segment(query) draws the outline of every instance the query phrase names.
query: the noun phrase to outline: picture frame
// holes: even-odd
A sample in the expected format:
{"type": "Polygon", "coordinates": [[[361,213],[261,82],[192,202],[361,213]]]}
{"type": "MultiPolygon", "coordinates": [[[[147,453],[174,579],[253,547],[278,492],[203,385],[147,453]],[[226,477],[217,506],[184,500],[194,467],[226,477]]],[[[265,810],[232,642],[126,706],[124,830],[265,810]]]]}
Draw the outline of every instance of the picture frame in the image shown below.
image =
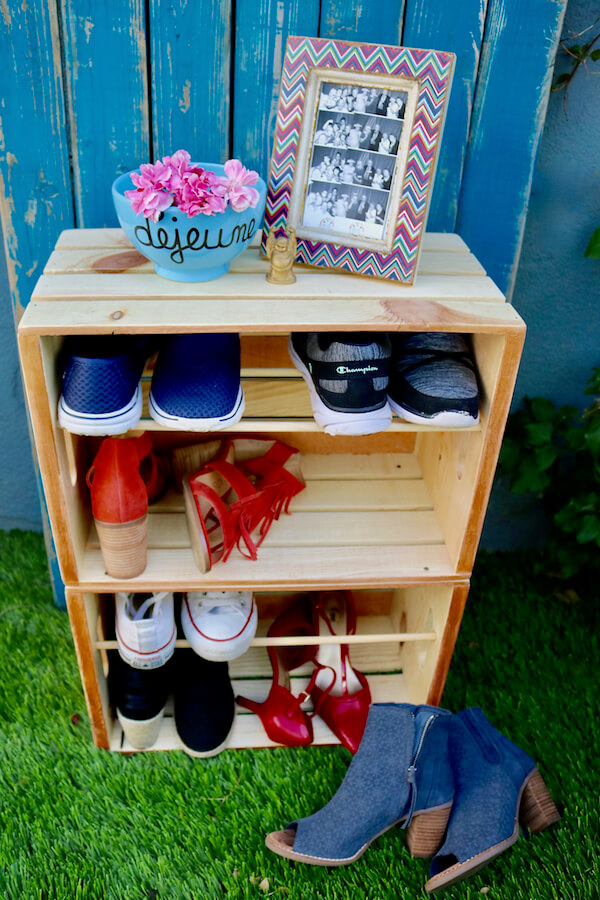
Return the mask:
{"type": "Polygon", "coordinates": [[[350,274],[395,280],[407,286],[414,282],[456,56],[451,52],[359,43],[320,38],[291,36],[287,40],[271,164],[261,247],[264,254],[269,233],[296,235],[296,263],[340,270],[350,274]]]}

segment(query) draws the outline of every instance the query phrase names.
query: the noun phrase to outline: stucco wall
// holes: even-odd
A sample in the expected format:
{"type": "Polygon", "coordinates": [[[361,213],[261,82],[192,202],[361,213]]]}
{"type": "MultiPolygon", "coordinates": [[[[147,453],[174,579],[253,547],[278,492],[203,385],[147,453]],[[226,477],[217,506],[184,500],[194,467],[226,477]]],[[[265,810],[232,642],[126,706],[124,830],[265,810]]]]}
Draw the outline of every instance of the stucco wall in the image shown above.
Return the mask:
{"type": "MultiPolygon", "coordinates": [[[[552,94],[535,171],[522,254],[513,301],[529,328],[515,395],[515,406],[524,395],[544,395],[560,403],[584,403],[583,389],[593,365],[600,365],[598,302],[600,298],[600,261],[584,259],[583,253],[591,232],[600,222],[600,62],[579,72],[569,90],[565,116],[562,92],[552,94]]],[[[0,393],[0,419],[3,429],[3,449],[0,473],[0,528],[42,528],[19,373],[4,256],[0,259],[0,367],[3,389],[0,393]]],[[[503,547],[531,541],[538,532],[535,516],[516,515],[515,511],[523,503],[510,496],[502,484],[495,485],[482,541],[485,546],[503,547]]],[[[597,0],[569,0],[563,36],[569,43],[580,39],[575,36],[594,22],[597,15],[597,0]]],[[[562,56],[557,68],[566,68],[562,56]]]]}

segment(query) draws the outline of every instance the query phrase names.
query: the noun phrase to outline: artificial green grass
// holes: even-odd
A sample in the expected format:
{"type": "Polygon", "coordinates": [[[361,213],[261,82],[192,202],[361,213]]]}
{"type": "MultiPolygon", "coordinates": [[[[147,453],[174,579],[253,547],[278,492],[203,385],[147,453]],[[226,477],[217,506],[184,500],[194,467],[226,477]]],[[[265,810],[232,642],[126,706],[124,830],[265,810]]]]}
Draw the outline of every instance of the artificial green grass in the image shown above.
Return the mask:
{"type": "MultiPolygon", "coordinates": [[[[330,869],[291,864],[265,849],[264,834],[321,807],[341,782],[350,757],[342,748],[323,748],[227,751],[210,760],[193,760],[180,752],[139,754],[129,757],[97,750],[93,745],[66,614],[53,606],[41,536],[26,532],[0,533],[0,899],[5,900],[205,900],[224,897],[249,898],[408,900],[424,897],[428,862],[409,857],[400,828],[384,834],[353,866],[330,869]]],[[[599,829],[597,760],[600,731],[598,716],[598,596],[569,606],[552,596],[549,588],[531,573],[531,554],[480,554],[443,701],[452,710],[480,704],[492,722],[535,758],[564,816],[560,824],[515,846],[475,876],[443,893],[448,900],[486,896],[492,900],[594,900],[599,897],[598,846],[599,829]]]]}

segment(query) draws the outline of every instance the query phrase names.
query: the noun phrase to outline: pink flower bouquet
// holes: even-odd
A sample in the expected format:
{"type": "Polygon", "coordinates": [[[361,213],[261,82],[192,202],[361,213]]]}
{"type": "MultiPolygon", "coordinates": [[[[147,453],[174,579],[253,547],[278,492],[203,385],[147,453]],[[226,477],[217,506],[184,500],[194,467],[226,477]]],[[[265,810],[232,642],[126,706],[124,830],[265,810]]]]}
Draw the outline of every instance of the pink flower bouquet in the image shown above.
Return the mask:
{"type": "Polygon", "coordinates": [[[239,160],[231,159],[224,164],[224,177],[192,163],[190,155],[185,149],[177,152],[153,164],[142,164],[138,173],[133,171],[130,176],[135,188],[124,192],[135,214],[157,222],[165,210],[173,205],[190,218],[201,214],[209,216],[225,212],[228,205],[237,213],[256,206],[259,200],[259,192],[254,186],[259,178],[258,173],[245,168],[239,160]]]}

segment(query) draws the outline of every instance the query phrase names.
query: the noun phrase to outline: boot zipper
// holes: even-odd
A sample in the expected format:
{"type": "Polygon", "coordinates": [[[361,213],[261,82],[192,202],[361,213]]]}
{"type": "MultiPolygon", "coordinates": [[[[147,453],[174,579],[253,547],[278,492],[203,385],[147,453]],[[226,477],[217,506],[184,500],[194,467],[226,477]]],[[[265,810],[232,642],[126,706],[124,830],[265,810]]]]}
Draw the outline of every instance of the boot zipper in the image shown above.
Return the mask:
{"type": "Polygon", "coordinates": [[[421,752],[426,735],[433,722],[438,717],[433,713],[427,720],[423,729],[418,746],[414,755],[412,761],[407,770],[407,776],[411,791],[411,796],[409,810],[407,817],[402,827],[405,829],[409,826],[412,819],[416,804],[417,794],[416,778],[417,770],[416,763],[421,752]]]}

